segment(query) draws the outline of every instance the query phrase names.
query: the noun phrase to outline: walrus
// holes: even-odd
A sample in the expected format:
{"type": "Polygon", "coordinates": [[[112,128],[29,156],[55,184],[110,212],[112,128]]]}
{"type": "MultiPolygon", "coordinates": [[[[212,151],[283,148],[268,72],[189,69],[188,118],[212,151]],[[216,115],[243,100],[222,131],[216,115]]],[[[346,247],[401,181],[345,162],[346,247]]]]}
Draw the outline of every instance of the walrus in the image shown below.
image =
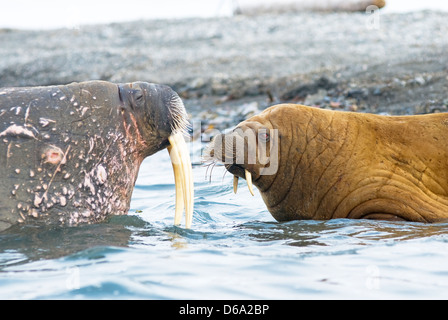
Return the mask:
{"type": "Polygon", "coordinates": [[[417,222],[436,222],[448,219],[448,113],[401,116],[393,116],[329,110],[293,104],[280,104],[268,108],[259,114],[239,123],[234,130],[226,134],[219,134],[212,141],[204,155],[205,160],[224,163],[226,170],[234,175],[235,187],[239,178],[246,178],[249,188],[256,185],[269,211],[276,220],[283,221],[308,219],[323,220],[343,218],[412,221],[417,222]],[[252,155],[252,162],[247,160],[252,155]]]}
{"type": "Polygon", "coordinates": [[[174,224],[179,224],[184,207],[187,229],[191,225],[193,206],[193,185],[191,164],[183,137],[188,121],[184,106],[178,95],[168,86],[143,82],[117,84],[104,81],[90,81],[65,85],[15,88],[0,88],[0,231],[18,223],[38,223],[68,225],[72,226],[81,223],[92,223],[101,221],[110,215],[122,215],[128,213],[132,193],[142,160],[163,149],[168,148],[173,166],[176,185],[176,203],[174,224]]]}

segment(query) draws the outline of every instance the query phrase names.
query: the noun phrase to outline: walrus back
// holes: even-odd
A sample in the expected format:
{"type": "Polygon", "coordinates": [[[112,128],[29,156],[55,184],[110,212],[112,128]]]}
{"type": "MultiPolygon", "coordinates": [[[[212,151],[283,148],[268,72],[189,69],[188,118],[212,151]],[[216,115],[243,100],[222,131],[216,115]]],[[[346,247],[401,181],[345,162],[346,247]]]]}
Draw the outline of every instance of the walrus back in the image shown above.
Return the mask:
{"type": "Polygon", "coordinates": [[[436,114],[405,116],[386,116],[371,114],[352,113],[348,114],[337,113],[337,117],[348,118],[353,134],[344,139],[351,139],[346,151],[341,150],[339,157],[346,160],[345,172],[346,178],[341,179],[340,189],[343,196],[337,200],[338,206],[334,209],[333,217],[372,218],[397,217],[406,220],[428,222],[432,222],[448,218],[448,114],[436,114]]]}
{"type": "MultiPolygon", "coordinates": [[[[100,121],[114,116],[117,112],[113,107],[119,104],[112,99],[118,91],[116,85],[100,81],[88,82],[57,86],[22,88],[0,88],[0,176],[0,230],[26,219],[40,218],[44,223],[57,221],[70,200],[74,200],[76,195],[75,176],[90,170],[90,164],[85,164],[81,161],[77,164],[73,163],[76,168],[65,165],[75,150],[80,160],[88,161],[88,151],[99,145],[99,141],[104,141],[106,133],[101,131],[100,121]],[[94,129],[97,134],[91,134],[94,129]]],[[[105,141],[101,150],[106,148],[105,141]]]]}
{"type": "MultiPolygon", "coordinates": [[[[30,183],[25,182],[24,175],[28,175],[28,179],[32,180],[36,173],[36,168],[34,164],[36,160],[35,153],[37,142],[41,137],[30,116],[30,108],[34,112],[37,105],[41,105],[40,100],[42,96],[51,95],[42,88],[5,88],[0,90],[0,174],[2,178],[0,181],[0,230],[4,229],[20,220],[20,215],[17,211],[22,210],[22,203],[17,201],[17,197],[21,198],[21,193],[24,187],[30,188],[30,183]]],[[[48,118],[42,117],[42,122],[48,118]]]]}

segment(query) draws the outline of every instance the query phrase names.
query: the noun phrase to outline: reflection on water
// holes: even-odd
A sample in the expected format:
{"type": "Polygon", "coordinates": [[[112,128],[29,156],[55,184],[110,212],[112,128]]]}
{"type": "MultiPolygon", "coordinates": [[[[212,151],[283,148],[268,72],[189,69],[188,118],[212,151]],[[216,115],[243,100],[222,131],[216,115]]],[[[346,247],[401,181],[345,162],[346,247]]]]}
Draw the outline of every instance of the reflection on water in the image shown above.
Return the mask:
{"type": "Polygon", "coordinates": [[[250,235],[260,241],[284,240],[285,244],[302,246],[306,246],[311,244],[320,245],[334,245],[341,241],[350,242],[360,245],[374,244],[378,242],[386,243],[396,241],[418,239],[441,236],[443,237],[448,230],[448,224],[429,224],[398,222],[383,222],[381,221],[336,219],[329,221],[293,221],[284,223],[254,224],[249,222],[242,225],[245,228],[254,228],[254,233],[250,235]]]}
{"type": "Polygon", "coordinates": [[[135,217],[121,217],[117,216],[106,223],[91,225],[85,225],[70,228],[64,227],[46,226],[16,226],[0,234],[0,252],[11,250],[11,248],[27,257],[27,261],[45,259],[50,259],[65,256],[96,246],[127,246],[132,233],[127,226],[138,225],[144,225],[143,221],[135,217]]]}
{"type": "Polygon", "coordinates": [[[253,198],[242,181],[237,195],[233,194],[232,177],[224,174],[224,168],[215,168],[211,181],[205,177],[205,167],[194,166],[195,184],[195,212],[192,230],[173,226],[174,208],[174,180],[168,154],[162,152],[144,161],[133,197],[130,215],[113,217],[105,223],[68,228],[54,227],[17,227],[0,234],[0,298],[7,299],[139,298],[156,299],[273,299],[334,298],[338,299],[439,298],[446,299],[448,295],[447,242],[448,224],[430,224],[339,219],[328,221],[297,221],[277,223],[267,211],[258,193],[253,198]]]}

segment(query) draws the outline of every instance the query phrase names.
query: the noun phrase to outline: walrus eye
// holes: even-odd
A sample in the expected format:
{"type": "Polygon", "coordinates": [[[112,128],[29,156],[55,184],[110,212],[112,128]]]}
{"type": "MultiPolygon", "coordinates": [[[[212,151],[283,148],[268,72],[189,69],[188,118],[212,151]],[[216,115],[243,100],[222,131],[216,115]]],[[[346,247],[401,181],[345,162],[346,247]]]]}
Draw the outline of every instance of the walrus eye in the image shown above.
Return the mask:
{"type": "Polygon", "coordinates": [[[143,99],[143,91],[139,89],[133,89],[129,90],[129,100],[131,108],[133,109],[138,106],[138,105],[143,99]]]}
{"type": "Polygon", "coordinates": [[[143,99],[143,94],[142,90],[134,90],[133,93],[135,97],[135,99],[138,103],[139,102],[143,99]]]}
{"type": "Polygon", "coordinates": [[[268,132],[266,131],[268,130],[260,130],[258,134],[258,137],[259,141],[264,142],[268,142],[270,138],[270,136],[268,132]]]}

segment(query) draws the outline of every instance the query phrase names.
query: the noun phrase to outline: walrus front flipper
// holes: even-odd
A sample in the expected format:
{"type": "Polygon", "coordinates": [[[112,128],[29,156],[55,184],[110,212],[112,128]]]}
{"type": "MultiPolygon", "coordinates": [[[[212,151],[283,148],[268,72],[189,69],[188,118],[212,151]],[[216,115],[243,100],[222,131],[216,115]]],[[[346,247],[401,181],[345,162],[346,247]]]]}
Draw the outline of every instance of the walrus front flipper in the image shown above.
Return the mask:
{"type": "Polygon", "coordinates": [[[192,221],[193,208],[194,192],[193,185],[192,168],[186,144],[183,137],[182,133],[178,132],[179,133],[172,134],[169,138],[170,145],[168,148],[173,168],[175,180],[176,192],[176,203],[174,224],[179,226],[183,209],[185,208],[186,224],[186,228],[190,228],[192,221]]]}

